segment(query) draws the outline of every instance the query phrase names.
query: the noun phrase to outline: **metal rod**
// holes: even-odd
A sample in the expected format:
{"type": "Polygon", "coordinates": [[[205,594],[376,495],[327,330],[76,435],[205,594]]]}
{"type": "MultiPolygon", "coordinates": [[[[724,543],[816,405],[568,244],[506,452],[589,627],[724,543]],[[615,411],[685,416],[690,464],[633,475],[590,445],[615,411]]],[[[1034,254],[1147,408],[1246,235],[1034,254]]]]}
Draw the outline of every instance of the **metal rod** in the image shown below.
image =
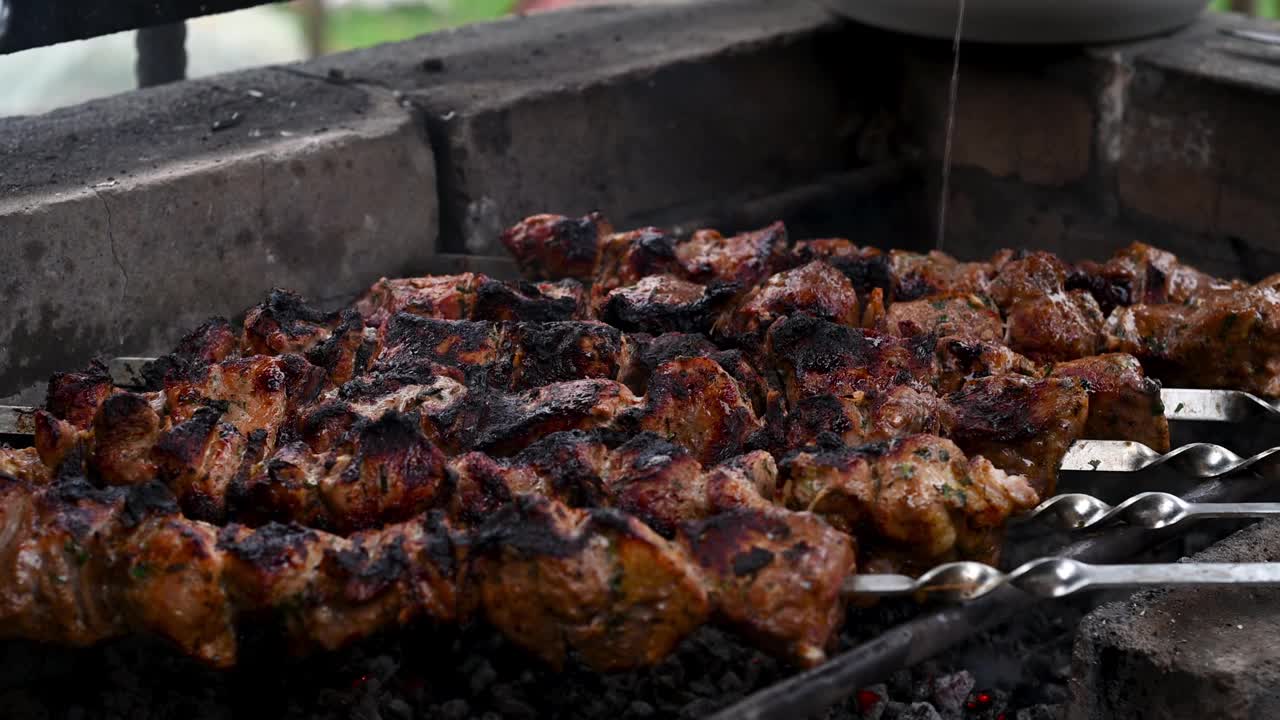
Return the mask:
{"type": "Polygon", "coordinates": [[[1280,403],[1270,402],[1248,392],[1228,390],[1166,388],[1161,391],[1165,417],[1170,420],[1225,422],[1243,422],[1260,418],[1271,419],[1280,419],[1280,403]]]}
{"type": "Polygon", "coordinates": [[[1191,443],[1162,454],[1141,443],[1126,441],[1098,440],[1078,440],[1069,448],[1058,469],[1065,471],[1098,471],[1131,473],[1165,465],[1188,476],[1206,478],[1228,475],[1256,466],[1274,466],[1280,459],[1275,457],[1280,451],[1280,447],[1271,448],[1244,459],[1225,447],[1208,443],[1191,443]]]}
{"type": "Polygon", "coordinates": [[[922,599],[963,602],[987,595],[1002,587],[1011,587],[1041,598],[1061,598],[1084,590],[1152,587],[1157,586],[1240,586],[1249,587],[1280,586],[1280,563],[1170,563],[1097,565],[1066,558],[1051,557],[1032,560],[1007,573],[989,565],[977,562],[954,562],[935,567],[917,578],[901,575],[866,575],[849,577],[843,588],[847,595],[870,596],[897,596],[912,595],[922,599]]]}
{"type": "Polygon", "coordinates": [[[179,81],[185,79],[187,64],[185,22],[173,23],[143,28],[137,31],[135,40],[137,51],[136,76],[139,87],[149,87],[179,81]]]}
{"type": "MultiPolygon", "coordinates": [[[[971,602],[941,607],[894,628],[873,641],[858,646],[809,671],[803,672],[750,696],[712,716],[714,720],[791,720],[818,714],[860,689],[883,679],[894,670],[919,663],[976,634],[1005,622],[1042,600],[1010,587],[1001,587],[971,602]]],[[[1059,556],[1092,563],[1106,563],[1124,559],[1177,535],[1176,526],[1153,530],[1123,526],[1076,542],[1065,548],[1059,556]]],[[[1216,479],[1202,484],[1181,497],[1188,503],[1228,502],[1246,499],[1274,487],[1274,469],[1271,477],[1251,473],[1230,480],[1216,479]]]]}
{"type": "Polygon", "coordinates": [[[1113,506],[1094,496],[1078,493],[1063,494],[1048,499],[1018,520],[1025,523],[1034,522],[1067,530],[1078,530],[1113,524],[1124,524],[1151,529],[1157,529],[1196,519],[1219,518],[1255,519],[1280,515],[1280,503],[1188,503],[1175,495],[1162,492],[1146,492],[1134,496],[1117,505],[1113,506]]]}

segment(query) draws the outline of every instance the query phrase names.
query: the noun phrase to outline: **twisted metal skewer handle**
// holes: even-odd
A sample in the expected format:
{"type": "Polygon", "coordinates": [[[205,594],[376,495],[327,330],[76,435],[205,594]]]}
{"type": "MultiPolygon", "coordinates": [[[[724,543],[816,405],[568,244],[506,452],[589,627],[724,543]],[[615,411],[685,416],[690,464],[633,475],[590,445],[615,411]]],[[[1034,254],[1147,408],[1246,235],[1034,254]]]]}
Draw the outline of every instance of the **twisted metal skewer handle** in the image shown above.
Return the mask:
{"type": "Polygon", "coordinates": [[[1078,493],[1063,494],[1048,499],[1028,513],[1018,518],[1018,522],[1037,522],[1068,530],[1077,530],[1112,524],[1123,524],[1150,529],[1164,528],[1189,520],[1205,518],[1239,518],[1244,519],[1280,516],[1280,503],[1255,502],[1239,503],[1189,503],[1175,495],[1162,492],[1146,492],[1134,496],[1114,506],[1094,496],[1078,493]]]}
{"type": "Polygon", "coordinates": [[[1247,458],[1243,458],[1224,447],[1208,443],[1191,443],[1161,454],[1143,444],[1129,441],[1103,440],[1077,440],[1068,450],[1059,468],[1065,471],[1090,471],[1135,472],[1166,465],[1179,472],[1198,478],[1215,478],[1249,469],[1261,472],[1274,469],[1280,461],[1280,447],[1271,448],[1247,458]]]}
{"type": "Polygon", "coordinates": [[[1169,420],[1174,420],[1240,423],[1261,418],[1280,420],[1280,403],[1269,401],[1244,391],[1171,388],[1161,390],[1161,400],[1164,407],[1164,415],[1169,420]]]}
{"type": "Polygon", "coordinates": [[[957,602],[975,599],[1008,585],[1041,598],[1058,598],[1088,589],[1127,588],[1179,585],[1250,587],[1280,586],[1280,563],[1192,563],[1093,565],[1066,558],[1041,558],[1026,563],[1008,573],[979,562],[956,562],[939,565],[917,578],[899,575],[856,575],[845,581],[845,595],[899,596],[913,595],[923,599],[957,602]]]}

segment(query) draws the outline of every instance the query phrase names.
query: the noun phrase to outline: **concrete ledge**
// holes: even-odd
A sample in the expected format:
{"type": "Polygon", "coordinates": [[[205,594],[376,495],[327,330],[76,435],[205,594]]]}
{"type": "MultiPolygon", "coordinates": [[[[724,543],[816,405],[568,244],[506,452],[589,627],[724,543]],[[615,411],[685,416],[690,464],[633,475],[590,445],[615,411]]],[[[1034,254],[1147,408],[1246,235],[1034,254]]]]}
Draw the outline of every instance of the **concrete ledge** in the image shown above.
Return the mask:
{"type": "MultiPolygon", "coordinates": [[[[1149,718],[1197,720],[1210,717],[1226,720],[1280,717],[1280,618],[1280,589],[1182,589],[1139,593],[1127,602],[1106,605],[1090,614],[1079,628],[1073,662],[1071,720],[1100,720],[1149,718]]],[[[1238,533],[1193,558],[1198,562],[1280,562],[1280,522],[1268,520],[1238,533]]]]}
{"type": "Polygon", "coordinates": [[[6,161],[0,183],[8,188],[0,201],[0,235],[5,269],[0,275],[0,389],[14,392],[103,353],[150,353],[167,349],[184,330],[213,314],[237,314],[274,286],[289,286],[318,299],[352,294],[382,275],[426,271],[434,251],[437,224],[433,157],[418,118],[389,95],[346,88],[279,70],[260,70],[131,94],[36,118],[0,121],[6,161]]]}
{"type": "Polygon", "coordinates": [[[646,225],[677,205],[693,213],[730,193],[776,191],[861,164],[867,158],[856,148],[860,130],[875,110],[875,74],[859,72],[874,51],[818,1],[724,0],[687,6],[618,7],[538,15],[432,35],[409,42],[321,59],[302,67],[321,76],[338,67],[353,81],[401,91],[425,112],[441,165],[444,248],[454,251],[501,253],[495,239],[501,228],[533,212],[582,213],[599,209],[623,226],[646,225]]]}

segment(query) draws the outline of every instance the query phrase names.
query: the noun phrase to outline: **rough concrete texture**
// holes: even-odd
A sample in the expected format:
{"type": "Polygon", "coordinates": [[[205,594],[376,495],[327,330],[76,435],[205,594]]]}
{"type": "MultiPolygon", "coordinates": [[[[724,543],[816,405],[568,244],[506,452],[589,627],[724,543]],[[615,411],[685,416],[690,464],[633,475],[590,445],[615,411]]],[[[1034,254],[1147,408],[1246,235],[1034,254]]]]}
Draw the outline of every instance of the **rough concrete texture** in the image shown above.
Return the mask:
{"type": "MultiPolygon", "coordinates": [[[[1280,589],[1215,589],[1147,590],[1125,602],[1106,605],[1090,614],[1080,626],[1073,661],[1073,703],[1068,717],[1072,720],[1097,720],[1157,718],[1164,720],[1219,718],[1226,720],[1280,717],[1280,593],[1280,589]]],[[[1268,521],[1243,530],[1193,558],[1196,562],[1280,562],[1280,521],[1268,521]]]]}
{"type": "Polygon", "coordinates": [[[96,354],[142,354],[165,350],[184,331],[212,314],[238,314],[273,286],[286,286],[317,298],[350,295],[383,275],[425,271],[433,254],[437,224],[433,158],[417,117],[388,93],[339,86],[280,70],[261,70],[171,86],[100,101],[37,118],[0,121],[0,147],[6,162],[0,170],[0,264],[0,302],[0,396],[42,381],[54,370],[77,368],[96,354]]]}
{"type": "Polygon", "coordinates": [[[338,66],[353,79],[403,91],[426,114],[441,165],[443,232],[446,248],[481,253],[500,252],[495,237],[501,228],[532,212],[580,213],[599,209],[623,226],[643,225],[676,206],[688,207],[690,216],[728,191],[774,191],[858,164],[854,138],[870,113],[876,78],[855,71],[868,47],[819,1],[732,0],[677,6],[599,8],[516,18],[480,28],[466,28],[366,51],[320,59],[303,67],[320,75],[338,66]]]}
{"type": "MultiPolygon", "coordinates": [[[[1130,44],[1079,50],[1031,48],[974,48],[963,54],[953,155],[958,169],[950,201],[948,246],[961,253],[983,254],[1002,244],[1061,249],[1080,256],[1105,254],[1134,239],[1161,245],[1214,272],[1254,279],[1280,268],[1280,249],[1273,241],[1280,229],[1280,161],[1272,135],[1280,121],[1273,53],[1260,46],[1221,35],[1223,27],[1244,26],[1268,29],[1264,22],[1208,13],[1199,23],[1172,35],[1130,44]]],[[[922,42],[904,46],[902,117],[932,159],[941,158],[946,119],[946,86],[952,65],[948,49],[922,42]]]]}

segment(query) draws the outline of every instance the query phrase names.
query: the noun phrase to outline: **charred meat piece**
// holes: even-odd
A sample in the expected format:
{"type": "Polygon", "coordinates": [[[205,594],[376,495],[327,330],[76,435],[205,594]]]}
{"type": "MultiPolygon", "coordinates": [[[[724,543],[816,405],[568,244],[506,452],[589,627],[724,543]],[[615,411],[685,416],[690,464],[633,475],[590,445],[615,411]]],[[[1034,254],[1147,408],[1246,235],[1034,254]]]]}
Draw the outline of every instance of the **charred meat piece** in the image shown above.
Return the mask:
{"type": "Polygon", "coordinates": [[[476,288],[474,305],[470,316],[471,320],[498,321],[544,322],[591,319],[587,292],[581,283],[573,279],[566,279],[555,282],[503,282],[480,275],[476,288]]]}
{"type": "Polygon", "coordinates": [[[594,278],[601,246],[613,232],[611,225],[597,212],[579,218],[569,218],[557,215],[543,214],[529,217],[504,232],[501,237],[503,244],[511,253],[525,276],[536,279],[575,278],[586,282],[594,278]]]}
{"type": "Polygon", "coordinates": [[[1040,377],[1040,368],[1032,361],[1001,344],[962,337],[946,337],[939,339],[936,348],[939,369],[938,392],[949,393],[958,390],[970,379],[1007,374],[1040,377]]]}
{"type": "Polygon", "coordinates": [[[241,352],[241,338],[226,318],[214,317],[202,324],[182,338],[171,353],[162,356],[143,367],[142,374],[146,389],[153,391],[162,389],[166,380],[190,375],[208,365],[239,357],[241,352]]]}
{"type": "Polygon", "coordinates": [[[770,277],[761,285],[750,291],[736,307],[726,311],[716,323],[713,334],[739,346],[758,349],[762,347],[765,334],[772,323],[783,316],[802,314],[843,325],[856,327],[861,324],[862,316],[856,291],[846,277],[830,265],[819,260],[794,269],[778,273],[770,277]]]}
{"type": "Polygon", "coordinates": [[[380,326],[393,315],[403,312],[424,317],[440,319],[469,319],[473,316],[478,287],[488,279],[484,276],[472,273],[463,273],[456,275],[417,277],[397,279],[382,278],[375,283],[355,302],[354,307],[365,320],[366,325],[375,327],[380,326]]]}
{"type": "Polygon", "coordinates": [[[650,380],[648,390],[641,403],[621,415],[617,425],[618,429],[649,431],[690,450],[701,463],[711,464],[739,454],[750,436],[762,427],[749,401],[737,383],[727,372],[711,359],[685,357],[669,362],[659,367],[650,380]]]}
{"type": "Polygon", "coordinates": [[[877,392],[900,384],[922,389],[931,388],[937,381],[937,364],[934,355],[934,341],[931,337],[899,338],[797,315],[775,323],[768,334],[767,353],[771,363],[780,377],[787,402],[793,406],[803,398],[824,395],[851,397],[860,392],[877,392]]]}
{"type": "Polygon", "coordinates": [[[1057,364],[1052,367],[1049,377],[1069,377],[1081,380],[1089,396],[1089,408],[1085,431],[1087,438],[1126,440],[1143,443],[1159,452],[1167,452],[1170,446],[1169,425],[1164,413],[1159,382],[1146,377],[1137,359],[1128,354],[1105,354],[1057,364]]]}
{"type": "Polygon", "coordinates": [[[1064,291],[1070,267],[1063,261],[1048,252],[1032,252],[1013,257],[1002,264],[989,285],[989,295],[1001,309],[1007,312],[1017,303],[1027,300],[1035,300],[1064,291]]]}
{"type": "Polygon", "coordinates": [[[592,310],[599,316],[607,302],[612,291],[633,285],[650,276],[670,275],[675,278],[684,279],[684,274],[675,250],[676,240],[664,231],[653,226],[640,229],[612,234],[606,237],[601,246],[593,279],[591,295],[592,310]]]}
{"type": "Polygon", "coordinates": [[[549,497],[573,507],[596,507],[604,504],[603,475],[609,452],[604,442],[595,434],[577,431],[550,434],[511,458],[494,458],[479,452],[470,453],[449,462],[456,481],[454,493],[450,501],[450,516],[472,526],[483,523],[495,512],[521,496],[530,495],[549,497]]]}
{"type": "Polygon", "coordinates": [[[636,393],[646,393],[652,372],[661,365],[681,357],[706,357],[716,362],[737,381],[741,390],[750,397],[757,416],[764,413],[769,389],[766,381],[738,350],[721,350],[705,336],[689,333],[667,333],[654,337],[642,335],[630,336],[634,346],[623,369],[621,380],[636,393]]]}
{"type": "Polygon", "coordinates": [[[883,299],[886,295],[892,299],[895,286],[894,277],[889,255],[874,247],[860,247],[845,238],[825,238],[798,242],[792,253],[792,264],[800,265],[817,260],[823,260],[837,269],[847,277],[861,297],[865,298],[879,290],[883,299]]]}
{"type": "Polygon", "coordinates": [[[47,387],[45,409],[58,419],[66,421],[76,428],[83,430],[90,428],[98,411],[107,398],[116,392],[106,364],[96,358],[85,370],[79,372],[59,373],[52,376],[47,387]]]}
{"type": "Polygon", "coordinates": [[[933,295],[988,295],[988,287],[996,269],[991,263],[973,262],[961,262],[940,251],[932,251],[926,254],[892,250],[889,254],[889,267],[893,282],[892,297],[893,302],[914,300],[933,295]]]}
{"type": "Polygon", "coordinates": [[[435,506],[450,489],[444,454],[421,433],[418,418],[391,411],[375,421],[363,423],[338,447],[324,454],[313,454],[304,443],[289,444],[268,460],[260,471],[232,485],[228,502],[231,515],[238,521],[256,525],[271,521],[293,521],[343,534],[405,520],[435,506]]]}
{"type": "Polygon", "coordinates": [[[106,485],[135,485],[150,482],[156,478],[157,470],[152,451],[163,430],[164,420],[149,398],[136,393],[118,393],[108,398],[103,404],[94,420],[94,445],[88,468],[106,485]]]}
{"type": "Polygon", "coordinates": [[[634,351],[634,343],[625,335],[611,326],[593,322],[554,322],[550,323],[522,323],[503,326],[501,352],[509,366],[506,387],[514,391],[529,389],[564,381],[595,378],[620,379],[634,351]]]}
{"type": "Polygon", "coordinates": [[[608,509],[576,510],[543,498],[523,497],[505,508],[478,530],[469,548],[467,586],[475,589],[478,606],[488,621],[520,646],[557,668],[563,667],[572,653],[596,670],[609,671],[651,665],[670,653],[684,637],[705,621],[711,608],[698,570],[680,550],[634,518],[608,509]]]}
{"type": "Polygon", "coordinates": [[[223,421],[223,410],[208,406],[201,408],[189,419],[171,428],[158,437],[151,453],[156,466],[158,479],[164,479],[190,518],[220,523],[225,520],[228,488],[241,470],[263,459],[267,442],[267,429],[255,429],[252,441],[230,423],[223,421]]]}
{"type": "Polygon", "coordinates": [[[290,409],[288,361],[284,357],[255,356],[208,366],[197,376],[165,384],[164,397],[167,416],[175,425],[189,420],[202,408],[213,406],[222,409],[224,421],[231,424],[245,437],[257,430],[266,430],[268,437],[267,450],[271,450],[290,409]]]}
{"type": "MultiPolygon", "coordinates": [[[[611,427],[621,414],[643,407],[642,401],[636,398],[625,385],[609,380],[579,380],[559,383],[516,394],[477,388],[469,392],[460,411],[432,417],[441,437],[451,440],[444,445],[491,452],[500,455],[514,454],[538,439],[552,433],[571,430],[589,430],[611,427]]],[[[709,447],[715,447],[717,438],[706,441],[709,447]]],[[[658,413],[642,413],[646,419],[658,413]]]]}
{"type": "Polygon", "coordinates": [[[348,317],[342,312],[324,312],[313,306],[298,294],[277,288],[272,290],[267,299],[247,312],[244,319],[243,351],[247,355],[274,355],[286,353],[304,353],[330,337],[333,332],[348,317]]]}
{"type": "Polygon", "coordinates": [[[376,421],[389,411],[417,415],[423,431],[431,441],[452,453],[462,451],[450,429],[456,423],[463,425],[476,419],[475,409],[467,404],[469,393],[466,386],[450,378],[440,376],[427,379],[383,373],[364,375],[327,394],[301,415],[296,423],[296,436],[316,452],[324,452],[338,446],[364,422],[376,421]]]}
{"type": "Polygon", "coordinates": [[[35,447],[17,449],[0,444],[0,476],[4,476],[36,485],[45,484],[51,480],[53,474],[50,466],[43,462],[40,455],[35,447]]]}
{"type": "Polygon", "coordinates": [[[1095,354],[1103,344],[1102,330],[1105,319],[1093,296],[1086,292],[1085,291],[1059,292],[1017,302],[1008,310],[1006,343],[1014,350],[1038,361],[1070,360],[1095,354]]]}
{"type": "Polygon", "coordinates": [[[675,251],[686,278],[701,283],[717,281],[733,284],[742,289],[753,287],[786,265],[789,240],[786,228],[780,221],[767,227],[726,238],[715,230],[698,230],[688,239],[676,244],[675,251]]]}
{"type": "Polygon", "coordinates": [[[376,348],[376,337],[372,331],[367,332],[362,318],[355,310],[343,310],[343,319],[328,338],[316,344],[306,354],[306,361],[325,371],[325,384],[330,387],[341,385],[367,370],[369,362],[376,348]]]}
{"type": "Polygon", "coordinates": [[[712,510],[702,466],[687,450],[652,433],[645,432],[636,436],[610,454],[603,473],[604,489],[610,505],[640,519],[664,537],[672,538],[681,522],[708,517],[712,510]]]}
{"type": "Polygon", "coordinates": [[[1025,478],[1004,473],[982,457],[967,458],[952,441],[929,435],[916,435],[885,443],[792,453],[782,463],[783,496],[788,507],[815,512],[834,526],[859,538],[861,566],[919,572],[945,560],[970,559],[991,563],[997,560],[1005,523],[1011,515],[1035,507],[1039,497],[1025,478]]]}
{"type": "MultiPolygon", "coordinates": [[[[379,330],[379,348],[370,369],[374,373],[424,378],[441,375],[472,384],[489,384],[491,375],[503,375],[500,325],[492,323],[437,319],[401,312],[391,317],[379,330]]],[[[501,388],[505,383],[500,376],[493,384],[501,388]]]]}
{"type": "Polygon", "coordinates": [[[1004,326],[999,313],[989,301],[977,295],[969,294],[962,296],[936,296],[925,299],[893,303],[881,321],[879,330],[888,335],[907,337],[929,334],[936,337],[947,336],[957,336],[979,341],[1000,342],[1004,337],[1004,326]]]}
{"type": "Polygon", "coordinates": [[[855,552],[852,538],[836,530],[813,514],[789,512],[775,508],[745,508],[721,514],[683,527],[680,540],[707,578],[717,618],[769,649],[806,668],[820,664],[844,619],[843,582],[855,570],[855,552]]]}
{"type": "Polygon", "coordinates": [[[1210,294],[1187,305],[1138,305],[1114,310],[1106,325],[1106,350],[1136,355],[1147,372],[1167,384],[1178,386],[1240,389],[1272,397],[1280,396],[1280,291],[1265,282],[1245,290],[1210,294]]]}
{"type": "Polygon", "coordinates": [[[737,292],[735,286],[716,283],[705,286],[690,282],[669,274],[645,276],[633,284],[619,287],[604,294],[599,315],[604,321],[626,331],[659,334],[666,332],[693,332],[704,333],[710,330],[719,312],[733,299],[737,292]]]}
{"type": "Polygon", "coordinates": [[[962,389],[947,396],[942,433],[971,455],[981,455],[1006,472],[1026,477],[1040,497],[1053,495],[1059,465],[1071,444],[1083,436],[1089,413],[1089,396],[1081,380],[1069,377],[1036,379],[1015,375],[999,375],[969,380],[962,389]]]}
{"type": "Polygon", "coordinates": [[[1175,255],[1143,243],[1136,242],[1119,251],[1104,263],[1088,261],[1082,262],[1069,275],[1067,282],[1069,288],[1087,290],[1093,295],[1105,313],[1109,313],[1116,307],[1143,304],[1183,303],[1195,298],[1220,292],[1245,289],[1239,281],[1225,281],[1199,271],[1180,262],[1175,255]]]}
{"type": "Polygon", "coordinates": [[[802,398],[786,417],[782,437],[774,442],[774,450],[781,454],[795,448],[815,444],[858,444],[922,433],[936,433],[940,431],[943,408],[942,400],[930,389],[899,385],[872,392],[857,391],[849,395],[819,395],[802,398]]]}

